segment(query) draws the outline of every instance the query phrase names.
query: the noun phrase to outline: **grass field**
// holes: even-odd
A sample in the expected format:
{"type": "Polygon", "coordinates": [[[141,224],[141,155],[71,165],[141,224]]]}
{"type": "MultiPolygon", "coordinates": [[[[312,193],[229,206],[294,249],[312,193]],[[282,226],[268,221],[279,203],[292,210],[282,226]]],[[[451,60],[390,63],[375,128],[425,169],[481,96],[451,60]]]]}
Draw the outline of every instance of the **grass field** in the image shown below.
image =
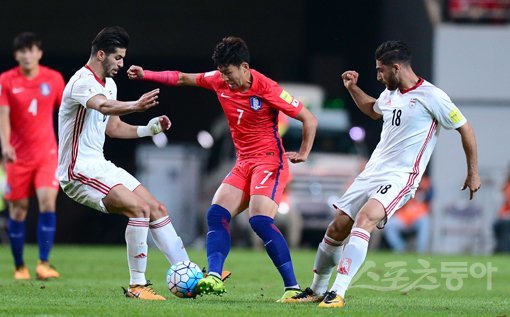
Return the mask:
{"type": "MultiPolygon", "coordinates": [[[[510,316],[510,258],[506,256],[476,257],[462,256],[426,256],[409,254],[369,253],[366,263],[347,295],[347,306],[343,309],[320,309],[314,304],[291,305],[275,303],[283,291],[280,277],[263,251],[236,249],[232,250],[225,266],[234,273],[227,283],[227,292],[223,297],[210,296],[194,299],[180,299],[172,296],[167,290],[165,284],[165,275],[168,265],[157,249],[150,249],[147,277],[153,281],[156,290],[169,298],[163,302],[152,302],[132,300],[123,297],[121,286],[127,286],[128,276],[124,246],[67,246],[57,245],[51,258],[62,275],[61,280],[45,282],[38,281],[16,282],[12,279],[12,261],[8,246],[0,246],[0,316],[263,316],[267,317],[280,316],[403,316],[510,316]]],[[[311,271],[315,250],[293,250],[293,258],[297,276],[303,287],[308,286],[312,276],[311,271]]],[[[33,275],[38,250],[33,246],[28,246],[25,251],[27,262],[33,275]]],[[[202,267],[206,262],[204,251],[190,250],[190,257],[202,267]]]]}

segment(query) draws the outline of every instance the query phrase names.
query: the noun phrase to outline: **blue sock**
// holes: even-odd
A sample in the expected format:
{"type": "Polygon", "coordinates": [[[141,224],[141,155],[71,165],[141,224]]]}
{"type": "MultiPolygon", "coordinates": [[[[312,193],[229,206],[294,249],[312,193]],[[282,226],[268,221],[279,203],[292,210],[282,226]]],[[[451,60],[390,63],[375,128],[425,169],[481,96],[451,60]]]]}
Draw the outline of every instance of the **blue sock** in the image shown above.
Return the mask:
{"type": "Polygon", "coordinates": [[[42,261],[48,261],[50,252],[53,246],[56,228],[56,216],[55,212],[46,212],[42,213],[39,213],[38,225],[37,230],[38,243],[39,247],[39,259],[42,261]]]}
{"type": "Polygon", "coordinates": [[[263,241],[267,253],[280,273],[283,279],[286,288],[290,288],[299,287],[294,272],[289,249],[285,239],[274,223],[273,219],[269,217],[261,215],[250,217],[249,221],[252,228],[263,241]]]}
{"type": "Polygon", "coordinates": [[[18,267],[24,264],[23,256],[23,252],[25,239],[25,221],[16,221],[9,218],[8,223],[8,232],[10,240],[11,250],[14,258],[15,266],[18,267]]]}
{"type": "Polygon", "coordinates": [[[209,273],[214,273],[220,278],[222,271],[225,260],[230,250],[231,242],[230,229],[229,225],[231,218],[230,212],[224,208],[214,203],[209,209],[207,215],[208,231],[206,240],[207,256],[209,269],[209,273]]]}

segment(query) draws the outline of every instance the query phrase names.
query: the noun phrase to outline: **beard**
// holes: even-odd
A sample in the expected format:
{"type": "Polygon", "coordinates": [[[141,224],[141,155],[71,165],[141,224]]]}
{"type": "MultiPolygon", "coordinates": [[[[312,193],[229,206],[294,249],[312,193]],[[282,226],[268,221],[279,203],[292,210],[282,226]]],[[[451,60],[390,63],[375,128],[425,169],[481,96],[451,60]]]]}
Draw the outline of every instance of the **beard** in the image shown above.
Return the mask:
{"type": "Polygon", "coordinates": [[[113,67],[115,66],[109,65],[107,58],[102,62],[102,66],[105,74],[105,77],[113,77],[116,75],[116,71],[118,71],[113,67]],[[115,69],[115,73],[114,71],[115,69]]]}

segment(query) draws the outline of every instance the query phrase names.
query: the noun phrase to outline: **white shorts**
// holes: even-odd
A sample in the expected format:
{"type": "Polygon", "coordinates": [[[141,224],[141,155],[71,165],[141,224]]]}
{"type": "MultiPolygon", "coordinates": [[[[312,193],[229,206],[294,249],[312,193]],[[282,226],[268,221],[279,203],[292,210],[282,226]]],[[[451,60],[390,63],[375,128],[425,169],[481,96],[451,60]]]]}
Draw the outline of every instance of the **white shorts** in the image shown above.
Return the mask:
{"type": "Polygon", "coordinates": [[[376,199],[383,205],[386,215],[385,221],[390,218],[393,214],[409,200],[413,197],[416,190],[415,184],[416,175],[405,173],[388,173],[387,175],[367,178],[363,178],[357,177],[341,198],[337,202],[333,203],[334,207],[342,211],[354,220],[360,210],[369,199],[376,199]]]}
{"type": "Polygon", "coordinates": [[[122,184],[132,192],[141,184],[138,180],[122,168],[118,167],[109,161],[103,160],[101,161],[96,161],[86,164],[80,164],[78,161],[74,169],[74,175],[71,180],[60,180],[61,187],[68,196],[79,203],[102,212],[109,213],[104,205],[102,200],[114,186],[122,184]]]}

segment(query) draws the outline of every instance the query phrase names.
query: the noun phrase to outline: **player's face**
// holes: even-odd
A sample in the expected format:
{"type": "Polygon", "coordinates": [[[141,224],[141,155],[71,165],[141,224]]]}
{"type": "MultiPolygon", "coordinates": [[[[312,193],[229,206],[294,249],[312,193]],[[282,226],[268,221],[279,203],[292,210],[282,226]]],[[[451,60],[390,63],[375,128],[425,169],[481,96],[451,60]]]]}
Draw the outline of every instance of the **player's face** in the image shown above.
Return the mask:
{"type": "Polygon", "coordinates": [[[42,56],[42,51],[36,46],[34,45],[30,48],[24,48],[17,50],[14,54],[15,59],[19,64],[23,71],[29,71],[33,70],[37,67],[42,56]]]}
{"type": "Polygon", "coordinates": [[[243,63],[239,66],[229,65],[228,66],[218,67],[224,81],[226,82],[230,89],[235,89],[240,90],[245,89],[250,87],[251,81],[251,75],[249,71],[249,67],[247,63],[243,63]]]}
{"type": "Polygon", "coordinates": [[[377,80],[383,84],[390,90],[394,90],[398,88],[398,78],[397,65],[393,64],[391,65],[387,65],[383,64],[378,60],[376,60],[376,64],[377,80]]]}
{"type": "Polygon", "coordinates": [[[116,48],[116,51],[107,55],[105,54],[103,57],[102,64],[105,75],[105,77],[114,77],[123,66],[124,58],[126,54],[126,49],[124,48],[116,48]]]}

